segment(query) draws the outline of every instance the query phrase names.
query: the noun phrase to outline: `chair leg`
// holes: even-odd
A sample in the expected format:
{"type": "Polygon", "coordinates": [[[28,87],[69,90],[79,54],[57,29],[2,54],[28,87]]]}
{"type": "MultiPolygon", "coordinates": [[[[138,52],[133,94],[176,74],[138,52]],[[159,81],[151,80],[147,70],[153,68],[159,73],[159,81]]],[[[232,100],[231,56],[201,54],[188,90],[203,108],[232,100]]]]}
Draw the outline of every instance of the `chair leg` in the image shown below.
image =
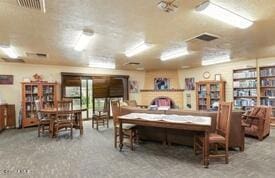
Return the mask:
{"type": "Polygon", "coordinates": [[[114,130],[114,147],[117,148],[117,136],[118,138],[116,127],[114,130]]]}
{"type": "Polygon", "coordinates": [[[71,139],[73,139],[73,125],[71,125],[71,131],[70,136],[71,134],[71,139]]]}
{"type": "Polygon", "coordinates": [[[46,126],[42,125],[42,133],[45,134],[45,128],[44,127],[46,126]]]}
{"type": "Polygon", "coordinates": [[[133,131],[131,129],[130,136],[130,142],[131,150],[133,151],[134,150],[133,143],[133,131]]]}
{"type": "Polygon", "coordinates": [[[92,117],[92,128],[94,128],[94,117],[92,117]]]}
{"type": "Polygon", "coordinates": [[[96,128],[98,131],[98,124],[99,126],[98,120],[97,118],[96,121],[96,128]]]}
{"type": "Polygon", "coordinates": [[[225,147],[225,164],[228,164],[228,147],[229,146],[225,145],[226,149],[225,147]]]}
{"type": "Polygon", "coordinates": [[[40,123],[38,126],[38,137],[40,137],[40,123]]]}

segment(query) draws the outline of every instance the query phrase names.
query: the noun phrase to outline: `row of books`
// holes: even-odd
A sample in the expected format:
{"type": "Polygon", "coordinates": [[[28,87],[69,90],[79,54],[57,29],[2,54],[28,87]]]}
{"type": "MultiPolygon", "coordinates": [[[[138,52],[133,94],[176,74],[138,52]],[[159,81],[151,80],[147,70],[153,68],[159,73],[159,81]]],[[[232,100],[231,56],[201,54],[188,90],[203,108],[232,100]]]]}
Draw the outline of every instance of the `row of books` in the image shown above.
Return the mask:
{"type": "Polygon", "coordinates": [[[264,96],[273,97],[275,97],[275,90],[265,90],[264,92],[264,96]]]}
{"type": "Polygon", "coordinates": [[[210,85],[210,90],[213,91],[219,91],[220,89],[220,88],[219,84],[215,85],[210,85]]]}
{"type": "Polygon", "coordinates": [[[215,93],[210,93],[210,96],[213,100],[213,98],[217,98],[217,100],[220,96],[218,92],[213,92],[215,93]]]}
{"type": "Polygon", "coordinates": [[[236,88],[249,88],[247,87],[252,88],[256,88],[256,82],[257,84],[256,80],[245,80],[241,81],[234,81],[233,83],[233,87],[236,88]]]}
{"type": "Polygon", "coordinates": [[[202,91],[198,93],[199,98],[206,98],[207,92],[206,91],[202,91]]]}
{"type": "Polygon", "coordinates": [[[275,100],[269,99],[262,99],[261,102],[262,105],[265,105],[275,107],[275,100]]]}
{"type": "Polygon", "coordinates": [[[52,86],[46,86],[44,87],[43,88],[43,94],[52,94],[54,89],[54,87],[52,86]]]}
{"type": "Polygon", "coordinates": [[[243,89],[241,90],[234,90],[234,96],[237,97],[241,97],[244,96],[242,97],[253,96],[257,96],[257,92],[256,89],[243,89]]]}
{"type": "Polygon", "coordinates": [[[35,87],[28,86],[25,90],[25,93],[28,94],[37,94],[38,93],[38,89],[35,85],[35,87]]]}
{"type": "Polygon", "coordinates": [[[240,98],[241,99],[237,99],[234,101],[234,105],[238,107],[249,106],[255,106],[256,104],[256,100],[254,99],[240,98]]]}
{"type": "Polygon", "coordinates": [[[266,69],[262,69],[260,72],[260,76],[262,77],[275,76],[275,68],[264,68],[266,69]]]}
{"type": "Polygon", "coordinates": [[[256,71],[246,70],[245,71],[233,73],[233,78],[235,79],[250,78],[256,78],[256,71]]]}
{"type": "Polygon", "coordinates": [[[26,96],[26,102],[33,102],[38,99],[38,96],[26,96]]]}
{"type": "Polygon", "coordinates": [[[202,105],[206,105],[206,100],[199,100],[199,104],[202,105]]]}
{"type": "Polygon", "coordinates": [[[266,87],[273,87],[274,86],[275,88],[275,80],[263,79],[261,81],[261,86],[266,87]]]}

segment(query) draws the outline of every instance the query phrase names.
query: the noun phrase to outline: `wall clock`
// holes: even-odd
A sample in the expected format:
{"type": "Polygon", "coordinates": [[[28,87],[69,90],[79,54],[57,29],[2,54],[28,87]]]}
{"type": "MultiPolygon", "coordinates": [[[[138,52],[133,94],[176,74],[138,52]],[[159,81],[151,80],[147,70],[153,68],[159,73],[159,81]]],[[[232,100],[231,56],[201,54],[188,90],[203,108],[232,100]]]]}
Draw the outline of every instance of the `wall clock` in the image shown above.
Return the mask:
{"type": "Polygon", "coordinates": [[[210,73],[207,71],[203,73],[203,78],[205,79],[209,79],[210,77],[210,73]]]}

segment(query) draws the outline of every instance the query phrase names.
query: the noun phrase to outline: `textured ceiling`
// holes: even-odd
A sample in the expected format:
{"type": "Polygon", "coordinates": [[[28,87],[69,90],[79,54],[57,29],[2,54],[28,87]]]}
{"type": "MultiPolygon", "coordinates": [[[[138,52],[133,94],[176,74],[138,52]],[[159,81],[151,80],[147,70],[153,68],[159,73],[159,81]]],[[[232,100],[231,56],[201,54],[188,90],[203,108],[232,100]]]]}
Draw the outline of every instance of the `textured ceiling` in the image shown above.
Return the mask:
{"type": "MultiPolygon", "coordinates": [[[[247,29],[239,29],[225,24],[198,13],[194,10],[196,6],[205,0],[177,0],[176,3],[179,7],[175,13],[166,13],[157,8],[157,0],[46,0],[46,7],[47,11],[45,14],[35,10],[19,7],[16,0],[0,0],[0,43],[8,43],[15,47],[21,57],[28,63],[61,65],[80,66],[85,66],[96,57],[115,58],[118,69],[135,69],[135,67],[127,66],[123,65],[128,62],[141,62],[140,67],[145,67],[145,69],[176,69],[182,66],[189,66],[194,67],[200,65],[202,57],[209,51],[222,50],[226,50],[230,51],[232,60],[241,60],[266,57],[275,56],[275,4],[274,0],[211,0],[214,2],[254,21],[254,25],[247,29]],[[172,60],[163,62],[159,60],[160,55],[163,50],[182,45],[184,41],[205,32],[218,35],[220,38],[211,42],[205,42],[197,40],[192,40],[186,43],[191,54],[187,56],[172,60]],[[96,34],[86,50],[82,52],[73,51],[73,47],[77,38],[81,31],[86,28],[94,30],[96,34]],[[154,44],[154,47],[147,51],[131,58],[127,58],[123,53],[126,49],[142,40],[154,44]],[[26,56],[25,52],[47,53],[48,57],[44,59],[26,56]]],[[[0,52],[1,58],[6,56],[0,52]]]]}

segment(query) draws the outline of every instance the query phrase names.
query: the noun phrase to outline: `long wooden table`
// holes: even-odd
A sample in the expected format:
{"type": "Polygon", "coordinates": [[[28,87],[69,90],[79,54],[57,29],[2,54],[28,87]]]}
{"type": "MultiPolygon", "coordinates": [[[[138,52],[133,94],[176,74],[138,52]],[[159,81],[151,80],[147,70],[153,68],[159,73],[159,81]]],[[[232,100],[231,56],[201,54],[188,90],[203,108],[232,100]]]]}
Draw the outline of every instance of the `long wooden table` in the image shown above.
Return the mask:
{"type": "Polygon", "coordinates": [[[62,110],[58,110],[55,108],[49,108],[45,109],[41,109],[40,112],[43,114],[47,115],[48,118],[50,118],[50,136],[53,137],[54,135],[54,122],[56,117],[54,116],[58,113],[70,113],[74,115],[75,116],[74,127],[75,128],[80,130],[80,135],[83,135],[83,126],[82,113],[83,111],[87,111],[87,109],[77,109],[66,111],[62,110]]]}
{"type": "Polygon", "coordinates": [[[119,127],[119,145],[120,151],[122,150],[123,146],[123,129],[122,125],[125,123],[138,125],[141,126],[147,126],[164,128],[179,129],[185,130],[194,131],[201,133],[204,135],[204,144],[203,157],[203,161],[204,167],[208,167],[209,162],[209,158],[208,154],[209,150],[209,134],[211,127],[211,119],[209,116],[209,123],[207,124],[201,124],[189,122],[172,122],[161,120],[148,120],[141,118],[131,118],[127,117],[129,114],[125,115],[123,115],[118,117],[119,127]]]}

